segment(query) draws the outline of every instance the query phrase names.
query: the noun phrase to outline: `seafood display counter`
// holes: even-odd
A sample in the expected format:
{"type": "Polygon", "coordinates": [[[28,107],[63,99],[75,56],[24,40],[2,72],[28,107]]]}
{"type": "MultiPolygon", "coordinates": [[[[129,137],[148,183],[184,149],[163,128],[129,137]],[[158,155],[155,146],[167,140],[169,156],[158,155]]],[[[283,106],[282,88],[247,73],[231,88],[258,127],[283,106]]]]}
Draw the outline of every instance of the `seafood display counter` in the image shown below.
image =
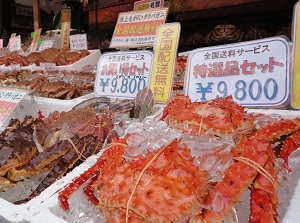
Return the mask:
{"type": "Polygon", "coordinates": [[[65,53],[66,56],[62,56],[62,54],[55,48],[49,48],[44,50],[46,52],[34,52],[26,56],[20,55],[14,52],[14,53],[4,56],[0,57],[0,69],[5,70],[11,69],[10,66],[16,64],[20,64],[20,69],[26,70],[41,70],[40,63],[52,63],[56,65],[58,70],[80,70],[87,65],[96,66],[101,55],[101,50],[89,50],[82,54],[76,51],[70,51],[65,53]]]}
{"type": "MultiPolygon", "coordinates": [[[[231,220],[238,218],[240,222],[248,222],[249,214],[254,218],[277,218],[278,222],[299,222],[300,218],[297,208],[300,199],[299,158],[297,147],[285,154],[278,150],[278,160],[269,152],[276,150],[284,135],[290,135],[299,130],[299,112],[288,110],[245,109],[234,103],[230,97],[211,100],[207,102],[191,103],[188,97],[177,95],[166,105],[157,105],[153,113],[142,121],[119,116],[115,124],[114,130],[121,138],[106,142],[100,152],[90,156],[82,163],[36,196],[24,203],[14,204],[0,198],[1,211],[0,215],[9,222],[105,222],[103,215],[112,223],[114,215],[122,219],[137,219],[148,222],[149,217],[162,221],[168,221],[190,219],[203,219],[217,218],[231,220]],[[93,181],[95,192],[85,191],[92,203],[84,195],[83,188],[91,189],[88,179],[98,173],[99,167],[102,171],[93,181]],[[250,192],[254,194],[266,195],[266,199],[251,198],[250,192]],[[189,105],[195,106],[199,109],[188,112],[189,105]],[[268,207],[277,207],[277,212],[267,211],[268,207]],[[250,213],[248,205],[258,212],[250,213]],[[255,209],[257,205],[264,208],[260,210],[255,209]],[[231,219],[223,213],[231,213],[231,219]],[[253,189],[248,189],[250,181],[253,189]],[[133,206],[138,203],[138,211],[133,206]],[[165,211],[158,215],[160,209],[165,211]],[[158,205],[147,205],[154,202],[158,205]],[[221,210],[221,213],[210,210],[221,210]],[[263,185],[260,180],[267,182],[263,185]],[[249,203],[249,196],[253,202],[249,203]],[[289,166],[285,165],[288,160],[289,166]],[[99,202],[98,205],[91,204],[99,202]]],[[[81,107],[85,100],[79,99],[69,100],[68,109],[81,107]]],[[[19,112],[25,114],[30,111],[19,107],[19,112]]],[[[53,105],[48,108],[49,113],[55,109],[53,105]]],[[[284,137],[285,142],[294,138],[284,137]]],[[[84,99],[91,99],[93,95],[89,95],[84,99]]],[[[15,112],[11,117],[19,113],[15,112]]]]}

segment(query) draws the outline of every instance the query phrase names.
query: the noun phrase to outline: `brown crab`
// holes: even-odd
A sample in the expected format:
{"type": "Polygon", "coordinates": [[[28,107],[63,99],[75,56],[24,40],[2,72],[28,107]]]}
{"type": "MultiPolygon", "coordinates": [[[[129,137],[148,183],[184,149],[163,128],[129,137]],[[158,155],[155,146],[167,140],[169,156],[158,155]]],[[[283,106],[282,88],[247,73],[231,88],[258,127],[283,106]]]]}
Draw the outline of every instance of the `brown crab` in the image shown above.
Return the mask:
{"type": "Polygon", "coordinates": [[[52,47],[52,48],[45,49],[41,51],[41,57],[44,61],[48,62],[52,62],[52,63],[56,61],[54,60],[58,57],[59,53],[59,50],[55,48],[52,47]]]}
{"type": "Polygon", "coordinates": [[[0,151],[1,155],[0,166],[0,177],[1,175],[0,191],[3,191],[14,185],[4,177],[10,169],[19,167],[25,164],[31,160],[37,153],[37,149],[32,138],[33,131],[32,126],[36,122],[31,116],[27,116],[22,123],[16,119],[12,119],[9,124],[7,128],[1,133],[0,140],[0,151]]]}
{"type": "Polygon", "coordinates": [[[243,39],[244,33],[234,25],[230,24],[221,24],[219,25],[218,25],[206,35],[206,42],[209,43],[214,43],[231,42],[235,42],[240,41],[243,39]]]}
{"type": "MultiPolygon", "coordinates": [[[[2,156],[1,166],[0,166],[3,185],[2,190],[8,188],[8,182],[17,182],[43,172],[50,171],[38,187],[27,199],[19,201],[18,204],[27,201],[40,193],[46,188],[52,184],[56,179],[60,177],[80,159],[86,158],[99,151],[108,133],[113,128],[113,115],[110,109],[106,109],[100,114],[96,114],[90,107],[74,109],[68,112],[53,112],[47,119],[37,121],[30,127],[30,131],[26,138],[20,127],[19,137],[24,137],[23,141],[11,141],[18,145],[27,138],[31,142],[30,146],[24,143],[22,150],[24,154],[24,161],[16,163],[16,159],[8,159],[2,156]],[[30,148],[31,153],[27,152],[30,148]]],[[[16,157],[18,152],[12,150],[12,157],[16,157]]],[[[8,139],[12,133],[8,133],[6,138],[8,139]]]]}
{"type": "Polygon", "coordinates": [[[63,81],[53,81],[55,82],[50,82],[46,83],[43,85],[36,91],[40,96],[45,97],[63,99],[70,99],[76,97],[82,96],[83,95],[82,91],[74,86],[63,81]]]}

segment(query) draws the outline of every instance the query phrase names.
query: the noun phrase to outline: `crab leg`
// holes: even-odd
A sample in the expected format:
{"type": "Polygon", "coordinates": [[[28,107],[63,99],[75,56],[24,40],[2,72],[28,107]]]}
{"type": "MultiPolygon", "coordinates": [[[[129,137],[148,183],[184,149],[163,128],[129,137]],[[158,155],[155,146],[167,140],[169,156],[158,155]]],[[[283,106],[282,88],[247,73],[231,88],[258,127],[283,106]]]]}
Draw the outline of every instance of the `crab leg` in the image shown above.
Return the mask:
{"type": "Polygon", "coordinates": [[[271,176],[269,177],[263,174],[259,174],[255,180],[251,188],[250,199],[250,216],[249,221],[250,223],[265,222],[277,222],[276,216],[277,218],[276,206],[278,202],[277,194],[278,182],[277,174],[274,166],[275,158],[274,154],[271,148],[269,146],[269,152],[268,159],[266,163],[263,168],[271,176]]]}
{"type": "Polygon", "coordinates": [[[252,167],[251,161],[260,167],[264,166],[268,158],[268,153],[267,147],[271,149],[271,145],[264,140],[247,138],[242,138],[239,144],[236,145],[236,147],[232,149],[231,153],[233,157],[236,157],[234,164],[229,167],[225,172],[225,176],[221,181],[217,183],[213,190],[213,191],[217,193],[210,193],[207,199],[207,203],[213,205],[214,200],[216,199],[215,195],[220,194],[224,203],[221,211],[216,211],[204,210],[203,215],[203,222],[214,222],[214,219],[219,221],[225,218],[232,208],[235,202],[239,201],[241,194],[245,191],[255,178],[258,173],[257,169],[252,167]]]}
{"type": "Polygon", "coordinates": [[[95,205],[98,205],[99,203],[99,201],[94,194],[94,184],[96,181],[98,177],[98,175],[96,175],[96,177],[95,175],[84,189],[83,191],[86,196],[90,201],[91,202],[95,205]]]}
{"type": "Polygon", "coordinates": [[[39,185],[33,193],[26,199],[16,202],[19,204],[23,202],[23,201],[27,201],[37,196],[59,178],[65,174],[67,170],[73,166],[74,164],[81,156],[86,147],[86,145],[90,143],[93,138],[94,137],[88,136],[79,141],[79,142],[74,149],[70,150],[58,161],[57,165],[53,168],[39,185]]]}
{"type": "Polygon", "coordinates": [[[103,168],[104,162],[104,160],[100,159],[98,159],[96,163],[94,165],[84,172],[77,177],[72,180],[72,182],[67,185],[63,190],[59,192],[58,198],[59,204],[63,210],[69,210],[68,198],[70,197],[72,193],[94,175],[98,174],[100,169],[103,168]]]}
{"type": "MultiPolygon", "coordinates": [[[[7,178],[13,181],[18,181],[26,178],[33,174],[37,173],[52,162],[65,154],[73,148],[72,144],[68,141],[66,140],[58,143],[53,146],[48,148],[41,153],[40,153],[36,156],[27,164],[21,168],[17,169],[12,169],[8,172],[8,176],[7,178]]],[[[76,136],[75,138],[72,138],[73,143],[77,144],[79,140],[76,136]]]]}
{"type": "Polygon", "coordinates": [[[281,158],[285,161],[286,164],[288,164],[288,158],[290,154],[300,147],[300,130],[297,131],[288,137],[286,139],[284,142],[280,153],[279,156],[281,158]]]}

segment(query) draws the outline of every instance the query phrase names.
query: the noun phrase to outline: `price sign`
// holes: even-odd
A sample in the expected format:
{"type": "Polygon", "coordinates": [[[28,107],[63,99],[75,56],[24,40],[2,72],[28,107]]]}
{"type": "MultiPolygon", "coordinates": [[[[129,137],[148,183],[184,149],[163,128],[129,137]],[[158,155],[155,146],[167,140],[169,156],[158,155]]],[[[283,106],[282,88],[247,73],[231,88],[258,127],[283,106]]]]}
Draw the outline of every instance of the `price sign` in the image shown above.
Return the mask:
{"type": "Polygon", "coordinates": [[[159,25],[164,24],[166,19],[168,8],[160,8],[158,9],[151,9],[143,11],[136,11],[120,13],[117,22],[110,45],[110,48],[130,48],[148,46],[153,46],[155,39],[156,29],[159,25]]]}
{"type": "Polygon", "coordinates": [[[185,93],[190,96],[193,101],[199,101],[232,95],[235,102],[243,105],[253,107],[280,107],[285,105],[289,96],[290,89],[289,85],[290,81],[289,68],[290,64],[289,53],[289,43],[285,38],[277,37],[264,39],[214,47],[203,48],[192,51],[189,56],[187,66],[185,93]]]}
{"type": "Polygon", "coordinates": [[[134,98],[139,90],[149,86],[149,82],[150,76],[152,69],[152,65],[153,53],[149,51],[132,51],[128,52],[116,52],[106,53],[101,56],[98,62],[96,79],[95,84],[95,91],[99,96],[103,96],[123,98],[134,98]]]}
{"type": "Polygon", "coordinates": [[[3,48],[3,39],[0,39],[0,48],[3,48]]]}
{"type": "Polygon", "coordinates": [[[11,38],[9,42],[9,48],[11,52],[14,51],[20,50],[21,48],[21,37],[19,34],[18,36],[11,38]]]}
{"type": "Polygon", "coordinates": [[[154,54],[153,71],[151,77],[150,89],[153,91],[155,101],[164,103],[168,101],[170,96],[173,76],[175,65],[176,56],[180,33],[180,23],[167,23],[158,27],[157,32],[156,40],[154,50],[154,54]]]}
{"type": "Polygon", "coordinates": [[[134,11],[140,11],[153,8],[162,8],[164,4],[164,0],[143,0],[135,2],[134,3],[134,11]]]}
{"type": "Polygon", "coordinates": [[[300,62],[299,64],[300,56],[300,45],[299,47],[300,41],[300,2],[298,2],[295,6],[294,10],[293,27],[293,43],[294,41],[293,48],[293,62],[294,60],[293,66],[293,70],[292,74],[293,76],[292,87],[291,102],[291,106],[297,109],[300,109],[300,62]]]}
{"type": "Polygon", "coordinates": [[[54,42],[54,40],[43,40],[39,48],[39,51],[41,51],[45,49],[51,48],[53,46],[54,42]]]}
{"type": "Polygon", "coordinates": [[[61,33],[62,31],[61,36],[62,34],[61,41],[61,49],[66,48],[70,47],[69,46],[69,42],[70,30],[70,22],[65,22],[61,24],[61,33]]]}
{"type": "Polygon", "coordinates": [[[85,34],[77,34],[75,35],[71,35],[70,38],[70,46],[71,50],[86,50],[87,48],[87,35],[85,34]]]}
{"type": "Polygon", "coordinates": [[[40,67],[45,71],[50,71],[57,70],[57,67],[55,63],[51,63],[43,62],[41,64],[40,62],[40,67]]]}
{"type": "Polygon", "coordinates": [[[0,89],[0,124],[2,125],[4,121],[7,117],[13,110],[17,105],[24,97],[27,93],[26,91],[17,90],[7,89],[0,89]]]}
{"type": "Polygon", "coordinates": [[[9,67],[9,69],[14,70],[20,70],[21,68],[20,64],[10,64],[9,67]]]}

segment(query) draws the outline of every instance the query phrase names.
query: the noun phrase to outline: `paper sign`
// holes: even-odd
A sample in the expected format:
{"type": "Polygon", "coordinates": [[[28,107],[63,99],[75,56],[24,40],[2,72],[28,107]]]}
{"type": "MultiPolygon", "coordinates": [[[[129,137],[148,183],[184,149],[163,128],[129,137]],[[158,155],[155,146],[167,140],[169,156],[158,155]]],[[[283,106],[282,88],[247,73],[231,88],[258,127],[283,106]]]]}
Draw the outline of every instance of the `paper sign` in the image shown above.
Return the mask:
{"type": "Polygon", "coordinates": [[[41,29],[37,29],[34,33],[33,39],[31,44],[30,53],[33,52],[35,52],[37,48],[39,37],[40,39],[41,30],[43,29],[39,28],[41,29]]]}
{"type": "Polygon", "coordinates": [[[10,43],[9,48],[11,52],[13,51],[16,51],[21,49],[21,37],[19,34],[18,36],[11,38],[9,43],[9,45],[10,43]]]}
{"type": "Polygon", "coordinates": [[[0,89],[0,125],[2,125],[4,121],[7,117],[13,110],[17,105],[24,97],[27,93],[26,91],[17,90],[7,89],[0,89]]]}
{"type": "Polygon", "coordinates": [[[294,64],[293,62],[292,82],[292,87],[291,102],[291,106],[296,109],[300,109],[300,65],[299,60],[300,62],[300,6],[299,8],[300,2],[298,2],[295,6],[294,10],[293,25],[293,43],[294,41],[293,48],[293,58],[294,64]]]}
{"type": "Polygon", "coordinates": [[[133,99],[140,90],[144,88],[149,86],[149,82],[152,69],[152,65],[153,53],[149,51],[130,51],[128,52],[116,52],[106,53],[101,56],[98,62],[96,79],[95,84],[95,91],[99,96],[103,96],[123,98],[129,98],[133,99]]]}
{"type": "Polygon", "coordinates": [[[149,9],[154,8],[162,8],[164,5],[164,0],[142,0],[140,1],[134,2],[134,11],[140,11],[149,9]]]}
{"type": "Polygon", "coordinates": [[[185,86],[185,94],[189,96],[192,101],[200,101],[232,95],[234,101],[245,106],[256,107],[283,107],[287,101],[290,89],[289,85],[290,81],[289,66],[290,66],[289,51],[289,43],[285,38],[277,37],[265,39],[218,46],[197,49],[191,52],[188,58],[185,86]]]}
{"type": "Polygon", "coordinates": [[[3,48],[3,39],[0,39],[0,48],[3,48]]]}
{"type": "Polygon", "coordinates": [[[53,46],[54,42],[54,40],[43,40],[39,48],[39,51],[41,51],[45,49],[51,48],[53,46]]]}
{"type": "Polygon", "coordinates": [[[110,45],[110,48],[131,48],[147,46],[153,46],[155,40],[156,28],[160,25],[165,23],[166,18],[168,10],[167,8],[162,8],[158,9],[154,9],[142,11],[136,11],[120,13],[117,22],[110,45]]]}
{"type": "Polygon", "coordinates": [[[73,50],[86,50],[87,48],[87,37],[86,32],[85,34],[81,34],[71,35],[70,38],[70,49],[73,50]]]}
{"type": "Polygon", "coordinates": [[[168,23],[158,27],[157,32],[155,45],[154,49],[154,53],[153,66],[151,78],[150,87],[154,95],[154,100],[157,102],[168,102],[172,88],[172,82],[175,65],[178,44],[180,33],[180,23],[168,23]]]}
{"type": "Polygon", "coordinates": [[[16,35],[16,33],[12,33],[9,40],[7,47],[9,50],[10,40],[10,39],[14,38],[16,35]]]}
{"type": "Polygon", "coordinates": [[[21,68],[20,64],[11,64],[7,67],[9,67],[9,69],[14,70],[20,70],[21,68]]]}
{"type": "Polygon", "coordinates": [[[61,24],[61,36],[62,34],[61,41],[61,49],[66,48],[70,47],[69,46],[69,42],[70,30],[70,22],[65,22],[61,24]]]}
{"type": "Polygon", "coordinates": [[[57,67],[55,63],[52,63],[42,62],[41,61],[40,66],[42,69],[42,70],[46,71],[50,71],[57,70],[57,67]]]}

